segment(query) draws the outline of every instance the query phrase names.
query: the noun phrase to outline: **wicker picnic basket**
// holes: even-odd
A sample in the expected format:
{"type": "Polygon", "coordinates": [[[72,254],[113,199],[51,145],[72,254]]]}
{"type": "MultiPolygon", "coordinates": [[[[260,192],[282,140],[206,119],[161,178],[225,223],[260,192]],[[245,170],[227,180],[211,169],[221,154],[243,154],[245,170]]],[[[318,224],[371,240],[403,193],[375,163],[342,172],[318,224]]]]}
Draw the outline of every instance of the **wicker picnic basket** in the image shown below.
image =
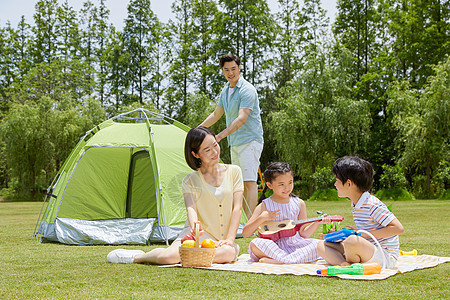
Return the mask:
{"type": "Polygon", "coordinates": [[[211,267],[216,252],[216,248],[200,248],[199,241],[199,226],[200,224],[196,222],[194,231],[195,233],[194,237],[195,237],[195,247],[180,247],[179,252],[181,260],[181,265],[184,267],[211,267]]]}

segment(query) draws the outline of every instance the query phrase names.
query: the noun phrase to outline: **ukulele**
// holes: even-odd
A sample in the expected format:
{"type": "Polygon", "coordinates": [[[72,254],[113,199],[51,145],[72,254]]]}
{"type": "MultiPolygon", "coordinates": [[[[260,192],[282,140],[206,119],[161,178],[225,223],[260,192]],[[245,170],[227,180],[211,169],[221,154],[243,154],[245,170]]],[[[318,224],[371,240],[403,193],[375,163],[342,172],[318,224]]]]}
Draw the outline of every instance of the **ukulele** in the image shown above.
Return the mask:
{"type": "MultiPolygon", "coordinates": [[[[323,216],[316,217],[297,221],[290,220],[276,221],[271,221],[263,223],[258,229],[258,233],[259,237],[270,240],[275,241],[281,238],[286,237],[294,236],[303,224],[305,224],[320,221],[325,217],[323,216]]],[[[339,215],[332,215],[328,216],[332,222],[341,222],[343,219],[343,217],[339,215]]]]}

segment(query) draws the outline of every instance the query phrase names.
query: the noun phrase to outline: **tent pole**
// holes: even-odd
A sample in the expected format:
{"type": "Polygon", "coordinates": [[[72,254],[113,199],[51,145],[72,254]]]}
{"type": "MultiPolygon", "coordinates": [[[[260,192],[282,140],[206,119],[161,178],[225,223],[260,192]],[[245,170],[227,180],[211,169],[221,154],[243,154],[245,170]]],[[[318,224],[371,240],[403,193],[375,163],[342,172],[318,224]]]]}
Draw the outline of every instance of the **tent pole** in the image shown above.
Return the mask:
{"type": "Polygon", "coordinates": [[[44,199],[44,201],[41,208],[37,222],[35,226],[34,232],[32,236],[32,237],[36,237],[36,238],[39,244],[42,240],[42,236],[40,239],[37,235],[37,232],[40,220],[41,220],[42,213],[46,202],[47,202],[48,194],[50,191],[50,190],[51,185],[47,190],[47,193],[44,199]]]}
{"type": "Polygon", "coordinates": [[[150,133],[151,147],[151,151],[149,156],[151,163],[155,180],[155,187],[157,206],[157,213],[158,225],[161,230],[161,234],[163,234],[167,246],[169,246],[168,234],[166,228],[167,226],[164,208],[164,205],[162,193],[161,180],[156,163],[156,152],[154,146],[154,141],[153,132],[149,120],[147,116],[144,111],[146,119],[147,126],[150,133]],[[160,223],[160,212],[162,215],[164,226],[164,230],[160,223]],[[154,159],[154,163],[151,159],[152,155],[154,159]],[[161,209],[159,209],[160,207],[161,205],[161,209]],[[161,212],[162,209],[162,214],[161,212]]]}

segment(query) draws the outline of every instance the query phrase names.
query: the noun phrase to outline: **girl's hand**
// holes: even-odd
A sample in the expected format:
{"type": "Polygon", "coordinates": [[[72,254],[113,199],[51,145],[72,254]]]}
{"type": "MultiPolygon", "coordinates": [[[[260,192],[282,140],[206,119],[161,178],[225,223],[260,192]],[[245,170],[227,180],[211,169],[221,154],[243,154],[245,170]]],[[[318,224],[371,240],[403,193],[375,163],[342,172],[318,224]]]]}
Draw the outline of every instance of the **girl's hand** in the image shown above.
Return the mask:
{"type": "Polygon", "coordinates": [[[216,248],[226,245],[233,246],[233,243],[235,242],[228,240],[220,240],[215,243],[216,247],[216,248]]]}
{"type": "Polygon", "coordinates": [[[330,218],[331,217],[329,217],[326,215],[324,215],[322,219],[319,223],[320,224],[328,224],[332,222],[330,218]]]}
{"type": "Polygon", "coordinates": [[[260,216],[263,221],[263,222],[273,220],[280,215],[280,210],[274,211],[270,211],[266,210],[262,212],[260,216]]]}

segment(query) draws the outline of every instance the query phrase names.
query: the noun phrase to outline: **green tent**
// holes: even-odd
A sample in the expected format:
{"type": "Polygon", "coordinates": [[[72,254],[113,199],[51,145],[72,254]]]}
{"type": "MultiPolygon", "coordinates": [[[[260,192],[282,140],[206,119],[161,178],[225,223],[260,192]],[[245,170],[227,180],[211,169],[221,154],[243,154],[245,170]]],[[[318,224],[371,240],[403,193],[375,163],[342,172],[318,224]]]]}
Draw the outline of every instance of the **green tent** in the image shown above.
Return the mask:
{"type": "Polygon", "coordinates": [[[145,244],[151,241],[167,241],[175,239],[184,226],[186,218],[186,212],[181,187],[182,178],[192,171],[186,163],[184,157],[184,142],[188,127],[172,119],[142,109],[138,109],[131,112],[119,115],[102,123],[86,133],[73,150],[59,171],[49,188],[35,230],[35,235],[42,241],[53,241],[69,244],[87,245],[94,244],[145,244]]]}

